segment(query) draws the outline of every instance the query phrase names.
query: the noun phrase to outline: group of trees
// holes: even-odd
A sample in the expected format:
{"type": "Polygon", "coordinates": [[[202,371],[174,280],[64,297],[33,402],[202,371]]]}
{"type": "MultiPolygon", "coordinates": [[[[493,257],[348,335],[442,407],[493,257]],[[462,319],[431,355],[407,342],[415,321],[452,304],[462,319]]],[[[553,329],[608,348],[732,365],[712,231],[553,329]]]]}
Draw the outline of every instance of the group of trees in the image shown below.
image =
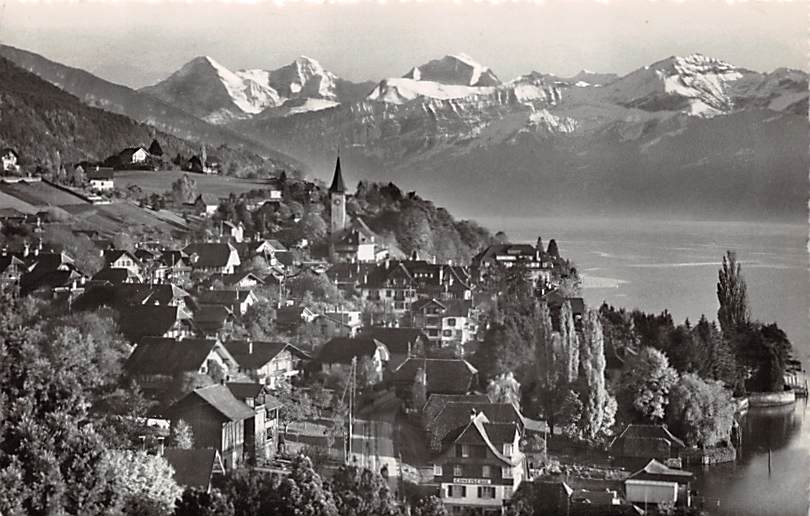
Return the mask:
{"type": "Polygon", "coordinates": [[[606,362],[601,322],[598,312],[589,311],[582,317],[581,328],[577,327],[570,301],[565,300],[556,315],[557,325],[553,325],[551,309],[547,303],[538,298],[527,270],[519,265],[494,271],[490,276],[489,285],[496,300],[486,318],[486,325],[479,348],[472,359],[482,376],[490,381],[488,392],[498,400],[513,401],[516,389],[523,410],[532,417],[542,417],[547,421],[553,434],[555,428],[563,428],[569,435],[595,442],[611,433],[617,404],[608,390],[605,375],[606,362]]]}
{"type": "MultiPolygon", "coordinates": [[[[210,493],[196,490],[187,490],[177,504],[174,514],[178,516],[251,516],[269,515],[288,516],[405,516],[407,508],[395,499],[383,476],[370,470],[351,465],[340,466],[331,479],[325,480],[315,471],[310,458],[300,455],[293,460],[288,474],[282,475],[246,470],[230,472],[224,479],[220,488],[210,493]]],[[[411,514],[419,516],[447,516],[448,512],[437,497],[427,497],[415,501],[411,514]]]]}
{"type": "Polygon", "coordinates": [[[694,327],[687,319],[683,324],[675,325],[669,313],[647,314],[637,310],[630,312],[604,305],[600,308],[609,352],[623,363],[616,387],[622,421],[666,422],[691,445],[712,446],[727,440],[733,423],[734,411],[733,394],[748,391],[781,391],[784,387],[784,370],[792,347],[784,332],[775,324],[766,325],[751,321],[745,282],[733,251],[723,258],[717,286],[719,327],[703,315],[694,327]]]}

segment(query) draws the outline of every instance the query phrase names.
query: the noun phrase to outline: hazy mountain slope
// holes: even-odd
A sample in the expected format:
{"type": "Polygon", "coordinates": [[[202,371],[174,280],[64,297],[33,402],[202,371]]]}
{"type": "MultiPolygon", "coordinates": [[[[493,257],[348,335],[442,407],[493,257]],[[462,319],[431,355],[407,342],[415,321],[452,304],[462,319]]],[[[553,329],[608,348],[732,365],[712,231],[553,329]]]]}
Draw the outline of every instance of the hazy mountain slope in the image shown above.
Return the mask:
{"type": "Polygon", "coordinates": [[[238,131],[274,140],[280,149],[307,160],[315,168],[327,171],[335,149],[340,146],[348,166],[355,166],[358,174],[380,179],[393,178],[408,188],[440,192],[462,207],[506,215],[550,211],[647,213],[662,210],[689,216],[804,218],[807,168],[807,73],[788,69],[761,74],[697,54],[665,59],[621,77],[583,72],[568,80],[536,72],[493,86],[468,86],[473,75],[468,69],[431,71],[424,81],[420,65],[405,78],[383,80],[364,101],[320,112],[275,119],[258,117],[233,124],[238,131]]]}
{"type": "MultiPolygon", "coordinates": [[[[100,160],[129,146],[148,145],[153,137],[158,139],[166,155],[172,156],[179,152],[187,156],[199,150],[197,145],[155,130],[151,127],[134,121],[129,118],[85,105],[80,100],[0,56],[0,147],[11,147],[17,150],[26,166],[41,165],[50,167],[61,162],[68,163],[86,159],[100,160]]],[[[257,155],[222,147],[215,150],[223,162],[233,162],[248,167],[274,166],[257,155]]]]}
{"type": "Polygon", "coordinates": [[[78,98],[88,105],[126,116],[134,120],[151,125],[165,132],[184,139],[202,141],[215,146],[223,144],[268,156],[280,164],[287,163],[293,168],[301,168],[302,164],[288,156],[284,156],[251,139],[222,127],[210,124],[178,108],[124,86],[112,83],[95,76],[83,70],[70,67],[51,61],[37,54],[5,45],[0,45],[0,55],[78,98]]]}

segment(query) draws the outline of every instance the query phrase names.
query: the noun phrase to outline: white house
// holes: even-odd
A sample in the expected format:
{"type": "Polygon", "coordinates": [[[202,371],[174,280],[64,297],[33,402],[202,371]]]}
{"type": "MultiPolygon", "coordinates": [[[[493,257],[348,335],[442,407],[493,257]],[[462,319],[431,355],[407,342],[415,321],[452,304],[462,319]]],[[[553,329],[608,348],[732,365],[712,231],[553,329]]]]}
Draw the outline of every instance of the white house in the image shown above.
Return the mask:
{"type": "Polygon", "coordinates": [[[2,165],[2,171],[7,172],[17,172],[21,169],[18,163],[19,159],[18,153],[14,150],[10,148],[5,148],[0,155],[0,162],[2,165]]]}
{"type": "Polygon", "coordinates": [[[98,191],[109,191],[114,189],[114,173],[112,169],[106,168],[104,169],[98,168],[92,171],[92,169],[86,172],[87,178],[91,188],[98,191]]]}

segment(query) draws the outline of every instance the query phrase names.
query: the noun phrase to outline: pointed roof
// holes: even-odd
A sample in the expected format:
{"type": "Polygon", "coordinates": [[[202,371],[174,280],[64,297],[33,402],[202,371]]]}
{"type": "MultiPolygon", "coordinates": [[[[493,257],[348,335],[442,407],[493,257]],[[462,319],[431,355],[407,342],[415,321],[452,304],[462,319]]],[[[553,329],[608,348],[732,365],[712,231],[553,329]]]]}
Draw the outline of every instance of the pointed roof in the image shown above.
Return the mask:
{"type": "Polygon", "coordinates": [[[331,193],[345,193],[346,189],[342,175],[341,171],[340,160],[339,154],[337,158],[333,179],[329,191],[331,193]]]}

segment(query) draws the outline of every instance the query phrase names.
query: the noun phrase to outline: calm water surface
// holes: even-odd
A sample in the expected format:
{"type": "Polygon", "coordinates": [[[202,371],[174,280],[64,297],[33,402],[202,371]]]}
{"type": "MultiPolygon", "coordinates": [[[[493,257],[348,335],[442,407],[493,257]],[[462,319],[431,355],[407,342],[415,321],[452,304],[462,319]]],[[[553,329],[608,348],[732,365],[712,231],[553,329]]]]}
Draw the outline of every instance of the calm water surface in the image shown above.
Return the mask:
{"type": "MultiPolygon", "coordinates": [[[[716,296],[717,272],[726,249],[735,250],[746,280],[753,317],[764,322],[776,322],[786,331],[806,369],[810,367],[810,269],[808,265],[806,225],[604,219],[482,219],[480,220],[494,231],[504,229],[512,240],[534,242],[539,234],[546,242],[555,237],[563,255],[575,261],[583,277],[583,295],[590,306],[598,306],[603,300],[614,305],[654,312],[669,310],[678,323],[687,318],[694,322],[703,314],[714,321],[718,306],[716,296]]],[[[695,486],[714,506],[712,514],[727,516],[810,516],[810,425],[806,403],[802,401],[786,408],[751,410],[743,421],[743,446],[737,463],[697,471],[695,486]],[[768,473],[768,448],[772,450],[772,472],[768,473]]]]}

